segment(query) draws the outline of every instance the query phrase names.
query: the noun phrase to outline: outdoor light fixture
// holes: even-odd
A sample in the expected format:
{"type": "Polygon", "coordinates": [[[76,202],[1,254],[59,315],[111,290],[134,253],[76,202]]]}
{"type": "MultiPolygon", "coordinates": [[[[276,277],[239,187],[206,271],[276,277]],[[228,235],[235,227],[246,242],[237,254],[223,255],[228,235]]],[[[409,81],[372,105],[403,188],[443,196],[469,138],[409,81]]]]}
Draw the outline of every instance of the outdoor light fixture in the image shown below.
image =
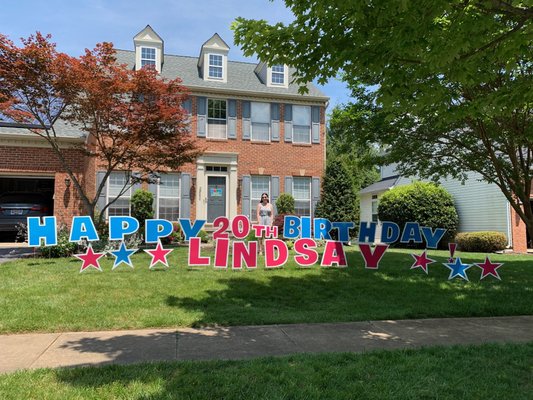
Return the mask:
{"type": "Polygon", "coordinates": [[[71,180],[70,177],[67,176],[64,181],[65,183],[66,188],[69,188],[71,184],[71,180]]]}

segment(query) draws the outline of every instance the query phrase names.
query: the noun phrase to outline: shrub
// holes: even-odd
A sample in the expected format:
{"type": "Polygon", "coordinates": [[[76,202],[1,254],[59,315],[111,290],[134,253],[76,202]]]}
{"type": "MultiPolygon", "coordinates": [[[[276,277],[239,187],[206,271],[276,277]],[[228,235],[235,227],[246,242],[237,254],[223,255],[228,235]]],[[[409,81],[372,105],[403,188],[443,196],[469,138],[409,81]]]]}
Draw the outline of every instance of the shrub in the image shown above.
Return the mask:
{"type": "Polygon", "coordinates": [[[69,257],[77,251],[78,247],[77,243],[73,243],[69,242],[70,233],[69,229],[65,226],[61,226],[57,233],[57,245],[53,246],[41,246],[40,251],[42,256],[48,258],[52,258],[69,257]]]}
{"type": "Polygon", "coordinates": [[[466,232],[457,234],[455,240],[460,250],[470,252],[492,252],[505,249],[507,245],[507,239],[504,233],[492,231],[481,231],[477,232],[466,232]]]}
{"type": "Polygon", "coordinates": [[[207,243],[209,241],[209,237],[208,233],[204,230],[201,230],[198,235],[198,237],[200,237],[202,243],[207,243]]]}
{"type": "Polygon", "coordinates": [[[389,221],[397,223],[402,231],[406,222],[418,222],[421,226],[425,226],[433,228],[445,228],[447,231],[440,244],[445,245],[454,237],[458,226],[458,215],[454,205],[452,196],[442,187],[432,183],[415,182],[411,184],[397,187],[383,194],[379,201],[378,210],[379,219],[382,221],[389,221]]]}
{"type": "Polygon", "coordinates": [[[246,237],[245,237],[244,241],[247,242],[252,241],[256,241],[257,239],[257,235],[256,237],[255,232],[252,228],[246,237]]]}
{"type": "MultiPolygon", "coordinates": [[[[329,162],[326,167],[325,174],[323,179],[321,197],[316,207],[315,213],[315,217],[325,218],[331,221],[355,222],[356,227],[358,224],[358,218],[356,213],[357,207],[357,197],[354,191],[352,182],[347,170],[343,163],[337,162],[329,162]]],[[[333,239],[337,240],[338,234],[337,229],[332,229],[330,233],[333,239]]],[[[356,233],[352,229],[351,236],[356,233]]]]}
{"type": "Polygon", "coordinates": [[[277,214],[274,219],[273,224],[274,227],[275,225],[278,229],[278,235],[281,239],[283,235],[284,224],[284,220],[285,214],[277,214]]]}
{"type": "Polygon", "coordinates": [[[131,215],[139,221],[140,225],[140,230],[144,229],[145,220],[153,218],[154,214],[153,207],[153,195],[151,192],[144,190],[137,190],[133,195],[131,199],[131,215]]]}
{"type": "Polygon", "coordinates": [[[293,196],[287,193],[282,193],[278,198],[276,201],[276,206],[278,215],[279,214],[294,214],[295,211],[294,200],[293,196]]]}
{"type": "Polygon", "coordinates": [[[162,244],[166,244],[177,243],[184,240],[184,236],[180,225],[178,222],[172,222],[173,228],[173,229],[172,233],[168,236],[161,239],[162,244]]]}

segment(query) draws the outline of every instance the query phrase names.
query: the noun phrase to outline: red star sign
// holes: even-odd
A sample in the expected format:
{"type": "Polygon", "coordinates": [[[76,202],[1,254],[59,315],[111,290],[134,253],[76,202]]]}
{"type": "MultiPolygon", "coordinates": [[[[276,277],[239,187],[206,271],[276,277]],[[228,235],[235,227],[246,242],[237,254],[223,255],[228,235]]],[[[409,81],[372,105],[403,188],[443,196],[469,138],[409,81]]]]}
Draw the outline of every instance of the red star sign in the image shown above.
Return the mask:
{"type": "Polygon", "coordinates": [[[99,271],[103,272],[100,265],[98,260],[106,253],[94,253],[94,252],[90,243],[85,254],[73,255],[77,258],[83,261],[82,266],[80,270],[80,273],[91,266],[99,271]]]}
{"type": "Polygon", "coordinates": [[[411,267],[411,269],[417,268],[419,267],[423,269],[426,274],[428,274],[428,264],[434,263],[435,261],[436,260],[429,259],[427,256],[426,251],[425,251],[419,256],[415,254],[411,254],[411,255],[415,260],[415,261],[411,267]]]}
{"type": "Polygon", "coordinates": [[[151,269],[154,266],[159,262],[160,262],[168,268],[169,267],[167,259],[167,255],[174,250],[170,249],[167,250],[163,249],[161,242],[159,241],[155,250],[143,250],[148,253],[152,256],[152,258],[151,263],[149,268],[151,269]]]}
{"type": "Polygon", "coordinates": [[[502,263],[492,263],[487,255],[483,263],[476,263],[474,264],[482,269],[482,274],[480,278],[480,280],[484,278],[489,275],[491,275],[499,280],[501,280],[501,278],[496,270],[504,264],[502,263]]]}

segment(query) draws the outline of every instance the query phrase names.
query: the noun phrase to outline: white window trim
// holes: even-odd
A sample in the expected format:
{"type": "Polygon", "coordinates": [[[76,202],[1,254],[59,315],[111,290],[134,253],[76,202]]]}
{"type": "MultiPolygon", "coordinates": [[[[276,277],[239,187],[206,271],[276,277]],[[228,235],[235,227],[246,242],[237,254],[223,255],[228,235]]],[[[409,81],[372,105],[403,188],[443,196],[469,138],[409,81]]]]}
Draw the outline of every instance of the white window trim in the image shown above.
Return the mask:
{"type": "Polygon", "coordinates": [[[149,64],[152,65],[157,69],[158,50],[156,47],[144,46],[140,46],[140,64],[142,69],[143,67],[143,60],[150,61],[154,61],[154,64],[149,64]],[[143,49],[153,49],[155,58],[153,59],[144,58],[142,57],[142,53],[143,49]]]}
{"type": "Polygon", "coordinates": [[[221,140],[227,140],[228,138],[228,99],[216,98],[211,97],[206,100],[206,139],[221,140]],[[216,100],[225,101],[226,105],[226,115],[225,122],[226,120],[225,129],[225,134],[224,138],[214,137],[210,137],[209,134],[209,119],[219,119],[217,118],[209,118],[209,100],[216,100]]]}
{"type": "Polygon", "coordinates": [[[271,186],[272,182],[271,175],[251,175],[250,178],[250,204],[251,220],[254,222],[259,222],[255,220],[256,216],[257,205],[258,205],[257,199],[252,199],[253,187],[253,178],[256,177],[267,177],[268,179],[268,188],[269,202],[271,202],[271,191],[272,187],[271,186]]]}
{"type": "Polygon", "coordinates": [[[225,56],[221,54],[215,53],[207,53],[206,58],[207,56],[207,71],[206,75],[208,80],[220,81],[224,81],[225,79],[225,56]],[[222,65],[212,65],[210,62],[211,55],[221,57],[222,61],[222,65]],[[222,72],[220,77],[211,76],[210,73],[210,67],[213,67],[220,68],[222,72]]]}
{"type": "Polygon", "coordinates": [[[310,106],[306,106],[296,105],[298,107],[307,107],[310,109],[309,130],[309,141],[295,141],[295,126],[301,126],[294,123],[294,108],[293,106],[293,110],[292,135],[292,142],[296,144],[311,144],[312,142],[312,110],[310,106]]]}
{"type": "Polygon", "coordinates": [[[309,177],[293,176],[292,183],[292,189],[293,197],[295,201],[304,201],[301,199],[297,199],[294,197],[295,189],[295,178],[304,178],[309,180],[309,216],[311,216],[312,212],[312,185],[312,179],[309,177]]]}
{"type": "Polygon", "coordinates": [[[372,222],[380,222],[379,219],[379,215],[376,219],[376,221],[374,221],[374,215],[378,216],[377,210],[379,205],[379,196],[377,195],[372,195],[371,198],[371,218],[372,222]],[[374,203],[376,206],[376,213],[374,214],[373,210],[374,208],[374,203]],[[375,198],[373,197],[376,196],[375,198]]]}
{"type": "MultiPolygon", "coordinates": [[[[272,75],[274,73],[280,73],[278,72],[274,72],[270,66],[267,69],[267,86],[270,87],[279,87],[288,88],[289,81],[289,77],[288,75],[289,69],[287,65],[283,64],[284,69],[283,74],[284,78],[284,82],[282,84],[273,82],[272,75]]],[[[280,65],[282,64],[278,64],[276,65],[280,65]]]]}
{"type": "MultiPolygon", "coordinates": [[[[164,196],[164,197],[160,196],[161,180],[161,178],[159,178],[156,190],[156,207],[155,214],[159,219],[160,217],[160,200],[161,198],[165,199],[170,198],[170,199],[174,199],[176,197],[168,197],[164,196]]],[[[182,217],[181,216],[182,209],[181,208],[181,174],[179,173],[171,173],[169,174],[176,175],[178,178],[178,218],[182,217]]]]}
{"type": "Polygon", "coordinates": [[[257,102],[255,103],[259,103],[268,104],[269,110],[268,134],[268,139],[266,140],[253,139],[253,121],[252,114],[251,110],[252,106],[251,104],[255,102],[252,102],[251,101],[250,108],[250,141],[255,142],[264,143],[268,143],[272,141],[272,122],[271,124],[272,118],[271,103],[263,102],[257,102]]]}
{"type": "MultiPolygon", "coordinates": [[[[131,201],[133,185],[130,185],[130,186],[126,192],[120,196],[117,200],[122,200],[127,199],[128,201],[128,215],[132,216],[131,215],[131,201]]],[[[122,171],[113,171],[109,176],[106,182],[106,205],[109,204],[110,200],[115,198],[116,197],[111,197],[110,193],[110,189],[111,175],[114,174],[121,173],[125,173],[122,171]]],[[[109,213],[110,207],[111,207],[116,204],[116,202],[112,204],[113,205],[107,207],[106,210],[105,215],[106,213],[106,219],[109,219],[109,213]]],[[[131,177],[130,175],[130,179],[131,181],[131,177]]]]}

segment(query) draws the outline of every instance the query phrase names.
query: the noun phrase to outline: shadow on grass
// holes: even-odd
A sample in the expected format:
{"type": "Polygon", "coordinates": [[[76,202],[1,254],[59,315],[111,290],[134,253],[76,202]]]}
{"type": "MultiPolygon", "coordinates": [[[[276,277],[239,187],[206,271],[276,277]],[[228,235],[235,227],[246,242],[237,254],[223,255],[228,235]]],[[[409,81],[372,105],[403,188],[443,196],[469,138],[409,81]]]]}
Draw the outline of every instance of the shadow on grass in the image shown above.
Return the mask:
{"type": "Polygon", "coordinates": [[[270,276],[266,275],[260,280],[246,274],[235,273],[218,279],[223,289],[205,291],[202,297],[182,297],[174,295],[168,296],[165,301],[168,306],[187,310],[201,316],[196,322],[195,327],[217,324],[224,325],[246,325],[307,322],[339,322],[384,319],[405,319],[412,318],[520,315],[531,314],[533,301],[533,268],[526,272],[526,261],[515,261],[501,268],[502,281],[489,277],[479,282],[480,268],[473,267],[468,270],[470,282],[458,278],[448,281],[450,270],[441,264],[448,261],[441,257],[434,257],[439,262],[430,265],[428,276],[420,269],[409,270],[414,261],[409,254],[391,252],[378,270],[365,270],[361,258],[357,253],[349,254],[349,269],[316,269],[315,273],[299,276],[292,273],[284,276],[283,272],[270,276]]]}

